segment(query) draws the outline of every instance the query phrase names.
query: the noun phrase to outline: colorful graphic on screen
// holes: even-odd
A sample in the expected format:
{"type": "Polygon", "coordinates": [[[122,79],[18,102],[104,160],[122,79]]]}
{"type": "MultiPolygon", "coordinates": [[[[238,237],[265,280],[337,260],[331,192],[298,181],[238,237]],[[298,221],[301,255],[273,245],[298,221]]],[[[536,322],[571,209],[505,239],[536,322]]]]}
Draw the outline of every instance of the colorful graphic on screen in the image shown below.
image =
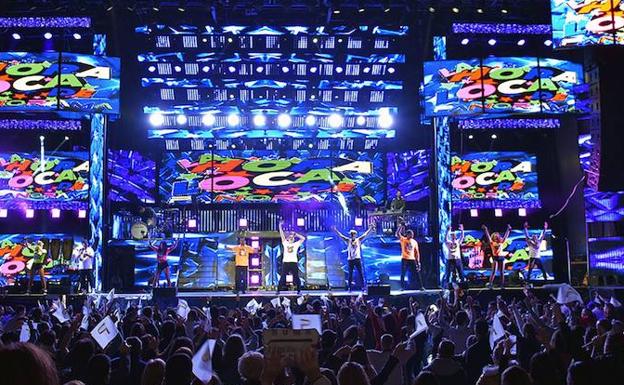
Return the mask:
{"type": "Polygon", "coordinates": [[[585,107],[579,97],[580,91],[577,86],[583,85],[583,71],[581,65],[562,60],[526,57],[509,57],[501,58],[490,57],[483,59],[474,59],[446,61],[425,62],[424,88],[425,112],[427,116],[467,115],[476,114],[519,114],[539,112],[557,114],[582,111],[585,107]]]}
{"type": "Polygon", "coordinates": [[[108,150],[108,167],[109,197],[112,201],[123,202],[130,202],[155,203],[156,179],[156,165],[155,161],[137,151],[129,150],[108,150]]]}
{"type": "Polygon", "coordinates": [[[119,92],[120,62],[118,58],[67,53],[41,53],[5,52],[0,54],[0,110],[7,111],[59,110],[119,114],[119,92]]]}
{"type": "Polygon", "coordinates": [[[569,47],[595,45],[603,45],[624,44],[624,5],[621,0],[551,0],[551,10],[554,47],[569,47]]]}
{"type": "Polygon", "coordinates": [[[55,155],[44,155],[45,167],[42,167],[38,154],[28,153],[0,153],[0,207],[8,209],[26,208],[41,209],[53,208],[70,209],[86,208],[89,190],[89,163],[88,152],[56,152],[55,155]]]}
{"type": "Polygon", "coordinates": [[[459,209],[482,208],[534,208],[541,207],[538,190],[538,181],[535,156],[524,152],[479,152],[452,156],[451,164],[452,184],[452,197],[453,207],[459,209]]]}
{"type": "Polygon", "coordinates": [[[216,151],[214,152],[190,152],[176,153],[170,152],[165,154],[160,172],[160,194],[164,202],[186,204],[190,203],[283,202],[312,202],[360,199],[364,202],[376,204],[384,200],[384,192],[383,159],[380,153],[349,152],[333,153],[326,151],[289,151],[282,153],[275,151],[216,151]]]}
{"type": "Polygon", "coordinates": [[[391,152],[387,153],[387,186],[388,184],[387,198],[390,202],[396,195],[397,191],[400,191],[406,201],[419,201],[424,199],[428,199],[430,192],[429,168],[430,160],[430,150],[414,150],[402,153],[397,153],[391,152]]]}

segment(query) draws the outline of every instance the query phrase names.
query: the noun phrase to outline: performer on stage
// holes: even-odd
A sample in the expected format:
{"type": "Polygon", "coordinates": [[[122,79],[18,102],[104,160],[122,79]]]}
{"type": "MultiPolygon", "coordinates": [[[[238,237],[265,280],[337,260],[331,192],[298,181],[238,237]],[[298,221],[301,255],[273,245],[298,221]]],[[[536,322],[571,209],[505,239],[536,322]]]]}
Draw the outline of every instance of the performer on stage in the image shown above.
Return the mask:
{"type": "Polygon", "coordinates": [[[353,229],[349,231],[349,237],[339,232],[334,225],[331,229],[347,244],[348,260],[348,290],[351,291],[351,288],[354,268],[358,270],[361,282],[360,283],[360,288],[364,291],[366,280],[363,273],[361,258],[361,244],[365,239],[375,228],[374,222],[361,236],[357,237],[357,231],[353,229]]]}
{"type": "Polygon", "coordinates": [[[152,287],[157,287],[159,283],[160,276],[162,271],[164,271],[167,283],[167,287],[171,287],[170,274],[170,269],[167,260],[168,255],[176,248],[179,240],[175,239],[173,245],[168,248],[166,240],[161,240],[157,247],[152,241],[149,242],[149,246],[152,250],[156,252],[157,256],[157,265],[156,272],[153,278],[153,282],[152,287]]]}
{"type": "Polygon", "coordinates": [[[228,246],[235,254],[235,288],[234,292],[237,293],[241,290],[244,295],[248,285],[248,275],[249,255],[257,251],[254,248],[245,244],[245,238],[241,236],[239,239],[239,244],[235,246],[228,246]]]}
{"type": "Polygon", "coordinates": [[[542,273],[543,279],[547,281],[548,276],[545,270],[541,261],[541,255],[540,250],[543,239],[544,241],[545,234],[548,228],[548,224],[546,221],[544,224],[544,228],[540,236],[535,235],[529,236],[528,229],[528,224],[526,221],[524,224],[524,231],[526,243],[529,251],[528,276],[525,281],[529,282],[531,279],[531,275],[532,271],[536,266],[542,273]]]}
{"type": "Polygon", "coordinates": [[[482,225],[482,229],[483,229],[491,249],[493,258],[491,275],[487,287],[491,289],[493,287],[493,283],[497,270],[499,271],[501,276],[500,281],[500,287],[504,289],[504,269],[505,259],[503,254],[503,248],[509,236],[512,229],[510,225],[507,225],[507,230],[503,237],[501,238],[500,234],[496,232],[490,235],[489,231],[486,225],[482,225]]]}
{"type": "Polygon", "coordinates": [[[39,274],[41,280],[42,290],[43,294],[47,294],[47,285],[45,277],[44,267],[48,259],[47,256],[47,249],[44,248],[44,243],[40,240],[35,243],[26,242],[26,247],[32,250],[33,254],[32,263],[27,284],[27,294],[31,294],[31,289],[34,278],[35,273],[39,274]]]}
{"type": "Polygon", "coordinates": [[[406,204],[401,192],[397,190],[395,198],[391,201],[390,208],[391,211],[396,212],[403,212],[405,209],[406,204]]]}
{"type": "Polygon", "coordinates": [[[413,237],[413,230],[407,230],[403,236],[404,229],[404,225],[400,225],[397,230],[396,235],[400,242],[402,251],[401,276],[401,289],[405,289],[404,279],[407,270],[410,270],[410,272],[412,279],[416,279],[420,290],[425,290],[420,272],[421,267],[420,264],[420,256],[418,243],[413,237]]]}
{"type": "Polygon", "coordinates": [[[94,289],[93,270],[93,263],[94,251],[85,237],[80,244],[76,245],[72,254],[72,262],[78,264],[78,271],[79,275],[78,284],[78,291],[90,293],[94,289]]]}
{"type": "Polygon", "coordinates": [[[304,236],[292,231],[287,236],[284,232],[283,227],[283,220],[279,224],[279,229],[282,242],[283,251],[282,270],[278,286],[277,294],[279,294],[281,288],[286,285],[286,277],[288,274],[292,274],[294,282],[297,288],[297,292],[300,293],[301,287],[301,282],[299,277],[298,262],[298,252],[300,247],[305,240],[304,236]]]}
{"type": "Polygon", "coordinates": [[[463,266],[461,250],[461,245],[464,239],[464,229],[463,224],[460,224],[458,228],[460,234],[459,239],[450,226],[446,238],[446,244],[449,250],[449,254],[446,262],[445,273],[443,279],[443,283],[450,283],[454,274],[457,273],[460,282],[464,282],[463,266]]]}

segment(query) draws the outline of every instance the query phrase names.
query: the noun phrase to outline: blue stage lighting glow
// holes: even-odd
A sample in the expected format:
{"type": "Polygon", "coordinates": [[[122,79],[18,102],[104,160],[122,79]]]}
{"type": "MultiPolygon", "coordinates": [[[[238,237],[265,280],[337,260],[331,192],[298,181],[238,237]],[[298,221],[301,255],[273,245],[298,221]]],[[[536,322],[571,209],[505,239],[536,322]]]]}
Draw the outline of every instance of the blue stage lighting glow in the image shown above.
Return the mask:
{"type": "Polygon", "coordinates": [[[48,32],[44,33],[44,38],[48,40],[50,40],[52,37],[52,33],[48,32]]]}
{"type": "Polygon", "coordinates": [[[152,126],[158,127],[163,125],[165,121],[164,115],[163,115],[160,113],[151,113],[149,117],[149,121],[152,126]]]}
{"type": "Polygon", "coordinates": [[[209,113],[202,115],[202,124],[205,126],[212,126],[215,124],[216,120],[215,116],[213,114],[209,113]]]}
{"type": "Polygon", "coordinates": [[[366,118],[363,116],[361,115],[356,118],[356,124],[359,126],[364,126],[366,123],[366,118]]]}
{"type": "Polygon", "coordinates": [[[239,125],[241,120],[240,116],[237,114],[234,113],[227,116],[227,124],[231,127],[235,127],[239,125]]]}
{"type": "Polygon", "coordinates": [[[452,30],[454,34],[479,34],[502,35],[508,34],[527,35],[551,35],[551,24],[527,24],[491,23],[452,23],[452,30]]]}
{"type": "Polygon", "coordinates": [[[343,118],[340,114],[334,113],[328,117],[328,123],[331,128],[340,128],[343,124],[344,120],[343,118]]]}
{"type": "Polygon", "coordinates": [[[292,119],[290,115],[286,113],[283,113],[277,116],[277,123],[280,128],[286,128],[290,127],[292,123],[292,119]]]}
{"type": "Polygon", "coordinates": [[[14,40],[18,40],[21,39],[21,35],[18,33],[14,33],[13,32],[12,37],[14,40]]]}
{"type": "Polygon", "coordinates": [[[305,119],[305,124],[310,127],[314,126],[316,123],[316,117],[313,115],[307,115],[305,119]]]}
{"type": "Polygon", "coordinates": [[[176,123],[179,125],[184,125],[187,123],[188,119],[185,114],[180,114],[176,116],[176,123]]]}
{"type": "Polygon", "coordinates": [[[264,127],[266,124],[266,120],[267,122],[266,116],[263,114],[255,114],[252,119],[254,126],[259,127],[264,127]]]}

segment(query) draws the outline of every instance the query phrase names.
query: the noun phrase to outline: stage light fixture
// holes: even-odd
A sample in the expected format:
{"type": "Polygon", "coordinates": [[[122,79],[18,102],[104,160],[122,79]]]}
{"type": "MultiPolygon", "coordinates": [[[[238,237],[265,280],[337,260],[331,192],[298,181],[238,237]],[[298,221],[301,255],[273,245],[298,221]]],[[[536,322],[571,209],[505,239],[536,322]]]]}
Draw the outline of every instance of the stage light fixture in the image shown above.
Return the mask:
{"type": "Polygon", "coordinates": [[[357,227],[362,227],[363,225],[363,218],[359,217],[356,217],[354,223],[356,228],[357,227]]]}
{"type": "Polygon", "coordinates": [[[261,73],[264,71],[264,67],[262,66],[260,66],[256,68],[256,72],[261,73]]]}
{"type": "Polygon", "coordinates": [[[52,37],[52,33],[48,32],[46,32],[45,34],[44,32],[44,37],[46,40],[50,40],[52,37]]]}
{"type": "Polygon", "coordinates": [[[282,72],[284,73],[288,73],[290,69],[288,68],[290,67],[284,66],[282,68],[282,72]]]}
{"type": "Polygon", "coordinates": [[[518,211],[518,215],[521,217],[526,217],[527,215],[527,213],[526,208],[519,208],[518,211]]]}
{"type": "Polygon", "coordinates": [[[465,45],[464,46],[468,44],[470,40],[467,38],[465,38],[461,40],[461,45],[465,45]]]}
{"type": "Polygon", "coordinates": [[[356,124],[360,126],[364,126],[366,123],[366,118],[363,116],[361,115],[356,118],[356,124]]]}
{"type": "Polygon", "coordinates": [[[82,38],[81,34],[77,33],[75,33],[74,32],[73,37],[76,40],[80,40],[82,38]]]}
{"type": "Polygon", "coordinates": [[[436,9],[434,8],[436,7],[430,6],[428,9],[430,13],[435,13],[436,9]]]}
{"type": "Polygon", "coordinates": [[[388,73],[392,74],[395,73],[395,68],[393,67],[389,67],[388,69],[388,73]]]}
{"type": "Polygon", "coordinates": [[[260,276],[258,273],[254,272],[250,274],[250,282],[252,285],[256,285],[260,284],[260,276]]]}
{"type": "Polygon", "coordinates": [[[152,126],[161,126],[165,123],[165,119],[164,115],[158,112],[154,112],[156,113],[151,113],[149,117],[149,121],[152,126]]]}
{"type": "Polygon", "coordinates": [[[548,39],[544,41],[544,45],[548,47],[550,47],[552,44],[552,40],[548,39]]]}
{"type": "Polygon", "coordinates": [[[68,136],[64,136],[64,141],[68,141],[69,139],[69,137],[68,136]]]}
{"type": "Polygon", "coordinates": [[[188,219],[187,223],[187,227],[190,229],[194,229],[197,228],[197,220],[193,218],[192,219],[188,219]]]}
{"type": "Polygon", "coordinates": [[[482,8],[478,8],[477,11],[477,13],[482,14],[484,13],[484,10],[482,8]]]}
{"type": "Polygon", "coordinates": [[[283,113],[277,116],[277,123],[280,128],[289,128],[292,122],[292,119],[290,115],[286,113],[283,113]]]}
{"type": "Polygon", "coordinates": [[[493,46],[497,43],[496,39],[491,38],[491,39],[488,40],[488,44],[491,46],[493,46]]]}
{"type": "Polygon", "coordinates": [[[177,72],[181,72],[182,70],[183,69],[179,66],[174,66],[174,71],[177,72]]]}
{"type": "Polygon", "coordinates": [[[468,137],[468,139],[474,139],[474,135],[473,134],[469,134],[468,137]]]}
{"type": "Polygon", "coordinates": [[[78,212],[78,218],[82,218],[82,219],[86,218],[87,214],[87,210],[83,209],[79,209],[78,212]]]}
{"type": "Polygon", "coordinates": [[[341,67],[336,67],[336,73],[341,73],[343,72],[343,68],[341,67]]]}
{"type": "Polygon", "coordinates": [[[299,217],[298,219],[297,217],[297,222],[296,222],[298,227],[304,227],[305,225],[305,218],[299,217]]]}
{"type": "Polygon", "coordinates": [[[363,72],[364,73],[368,74],[370,71],[371,70],[370,67],[364,67],[363,72]]]}
{"type": "Polygon", "coordinates": [[[501,11],[501,13],[506,14],[508,13],[508,10],[506,8],[502,8],[501,11]]]}
{"type": "Polygon", "coordinates": [[[264,127],[266,124],[266,116],[263,114],[255,114],[252,119],[254,126],[259,127],[264,127]]]}
{"type": "Polygon", "coordinates": [[[184,125],[186,124],[188,120],[186,116],[187,115],[182,114],[178,114],[176,117],[176,121],[178,125],[184,125]]]}
{"type": "Polygon", "coordinates": [[[205,126],[212,126],[215,124],[216,120],[215,116],[214,115],[210,113],[205,113],[207,114],[203,114],[202,119],[202,124],[205,126]]]}
{"type": "Polygon", "coordinates": [[[378,119],[378,124],[380,128],[386,129],[391,127],[393,123],[393,118],[388,111],[384,110],[381,110],[378,119]]]}
{"type": "Polygon", "coordinates": [[[455,13],[459,13],[460,11],[458,7],[452,7],[452,12],[455,13]]]}
{"type": "Polygon", "coordinates": [[[361,7],[359,9],[358,7],[358,12],[361,13],[365,12],[365,8],[361,7]]]}
{"type": "Polygon", "coordinates": [[[13,32],[12,37],[15,40],[19,40],[21,39],[21,35],[18,33],[14,33],[13,32]]]}
{"type": "MultiPolygon", "coordinates": [[[[252,257],[251,259],[251,263],[250,263],[252,267],[259,267],[260,265],[260,258],[256,257],[252,257]]],[[[253,244],[255,242],[252,242],[252,248],[256,249],[258,247],[254,247],[253,244]]],[[[255,241],[256,245],[258,242],[259,241],[255,241]]]]}
{"type": "Polygon", "coordinates": [[[227,116],[227,124],[231,127],[239,126],[241,118],[240,117],[238,114],[232,113],[227,116]]]}
{"type": "Polygon", "coordinates": [[[310,73],[316,73],[318,69],[316,68],[318,67],[311,67],[310,69],[310,73]]]}
{"type": "Polygon", "coordinates": [[[502,217],[503,215],[502,209],[495,209],[494,211],[495,217],[502,217]]]}
{"type": "Polygon", "coordinates": [[[491,137],[491,139],[497,139],[497,135],[496,134],[492,134],[491,137]]]}
{"type": "Polygon", "coordinates": [[[229,72],[233,73],[234,71],[235,73],[236,69],[234,66],[229,66],[228,68],[229,72]]]}
{"type": "Polygon", "coordinates": [[[313,149],[314,146],[313,143],[309,143],[308,146],[309,149],[313,149]]]}
{"type": "Polygon", "coordinates": [[[524,39],[520,39],[519,41],[518,39],[517,45],[520,46],[524,46],[526,44],[526,40],[524,39]]]}
{"type": "Polygon", "coordinates": [[[156,67],[154,66],[149,66],[148,69],[149,72],[154,72],[156,69],[156,67]]]}
{"type": "Polygon", "coordinates": [[[331,128],[338,128],[342,126],[343,124],[343,118],[340,114],[334,113],[328,117],[328,123],[331,128]]]}
{"type": "Polygon", "coordinates": [[[479,213],[478,215],[478,209],[470,209],[470,216],[473,217],[478,217],[479,213]]]}
{"type": "Polygon", "coordinates": [[[252,240],[251,245],[251,247],[257,250],[258,248],[259,250],[260,245],[259,240],[252,240]]]}
{"type": "Polygon", "coordinates": [[[32,209],[26,209],[25,214],[26,218],[33,218],[34,216],[34,210],[32,209]]]}
{"type": "Polygon", "coordinates": [[[54,209],[51,209],[51,217],[54,218],[60,218],[60,209],[56,208],[52,208],[54,209]]]}
{"type": "Polygon", "coordinates": [[[305,119],[305,124],[309,127],[314,126],[316,123],[316,117],[313,115],[307,115],[305,119]]]}
{"type": "Polygon", "coordinates": [[[340,14],[340,10],[338,9],[334,9],[333,12],[333,14],[340,14]]]}
{"type": "Polygon", "coordinates": [[[210,68],[209,66],[203,66],[202,69],[202,71],[206,73],[209,72],[210,68]]]}
{"type": "Polygon", "coordinates": [[[246,228],[248,225],[248,220],[245,218],[240,218],[239,221],[239,227],[244,228],[246,228]]]}
{"type": "Polygon", "coordinates": [[[6,209],[0,209],[0,218],[7,218],[8,216],[8,210],[6,209]]]}
{"type": "Polygon", "coordinates": [[[318,37],[317,39],[316,37],[312,39],[313,44],[314,43],[318,43],[319,39],[318,41],[318,37]]]}

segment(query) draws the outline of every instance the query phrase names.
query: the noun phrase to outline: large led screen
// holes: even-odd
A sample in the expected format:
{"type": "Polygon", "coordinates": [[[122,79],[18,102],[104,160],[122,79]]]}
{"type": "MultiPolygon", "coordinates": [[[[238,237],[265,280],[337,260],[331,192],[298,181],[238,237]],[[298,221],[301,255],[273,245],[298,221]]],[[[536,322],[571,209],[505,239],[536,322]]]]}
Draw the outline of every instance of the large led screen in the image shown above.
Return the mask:
{"type": "Polygon", "coordinates": [[[156,162],[138,151],[130,150],[108,150],[108,169],[109,197],[112,201],[123,202],[130,202],[155,203],[156,177],[156,162]]]}
{"type": "Polygon", "coordinates": [[[56,110],[119,114],[119,90],[120,62],[118,58],[67,53],[41,53],[5,52],[0,54],[0,111],[33,111],[56,110]]]}
{"type": "Polygon", "coordinates": [[[588,238],[589,258],[589,265],[590,273],[595,274],[603,274],[624,276],[624,237],[607,237],[603,238],[588,238]]]}
{"type": "Polygon", "coordinates": [[[569,47],[593,45],[603,45],[624,44],[624,4],[619,0],[551,0],[551,8],[553,39],[554,47],[569,47]]]}
{"type": "Polygon", "coordinates": [[[524,152],[479,152],[452,156],[451,164],[452,184],[452,197],[453,207],[461,209],[478,208],[534,208],[541,207],[538,190],[538,181],[535,156],[524,152]]]}
{"type": "Polygon", "coordinates": [[[20,153],[0,153],[0,207],[9,209],[28,208],[40,209],[53,208],[71,209],[86,208],[87,204],[89,188],[89,163],[88,152],[57,152],[53,155],[44,155],[45,166],[41,165],[39,154],[18,152],[20,153]]]}
{"type": "Polygon", "coordinates": [[[429,116],[452,116],[478,114],[494,114],[503,115],[508,114],[541,113],[558,114],[573,112],[580,112],[584,107],[580,100],[578,87],[583,83],[583,71],[581,65],[562,60],[527,57],[507,57],[501,58],[490,57],[483,59],[476,59],[424,62],[424,87],[425,113],[429,116]]]}
{"type": "Polygon", "coordinates": [[[387,198],[390,202],[396,195],[397,191],[400,191],[406,201],[419,201],[424,199],[428,199],[430,192],[430,179],[429,175],[430,159],[430,150],[413,150],[401,153],[391,152],[387,153],[387,198]]]}
{"type": "Polygon", "coordinates": [[[294,202],[348,201],[359,199],[366,203],[378,204],[383,201],[385,192],[383,158],[380,153],[312,151],[237,151],[231,151],[166,153],[160,171],[160,194],[163,201],[170,204],[209,203],[213,202],[220,203],[294,202]]]}

